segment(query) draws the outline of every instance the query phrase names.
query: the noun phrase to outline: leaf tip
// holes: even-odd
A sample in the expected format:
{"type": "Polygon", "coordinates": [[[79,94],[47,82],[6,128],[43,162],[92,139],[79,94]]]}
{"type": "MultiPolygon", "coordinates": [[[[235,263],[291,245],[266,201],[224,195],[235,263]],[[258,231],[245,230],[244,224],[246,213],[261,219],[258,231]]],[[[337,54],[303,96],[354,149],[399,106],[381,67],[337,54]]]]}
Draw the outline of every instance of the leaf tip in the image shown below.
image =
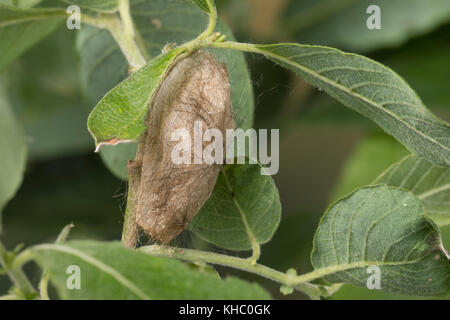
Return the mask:
{"type": "Polygon", "coordinates": [[[102,146],[107,145],[111,146],[115,146],[122,143],[132,143],[136,141],[134,141],[129,139],[127,140],[121,140],[117,138],[113,138],[96,144],[95,154],[96,152],[97,154],[100,150],[102,146]]]}

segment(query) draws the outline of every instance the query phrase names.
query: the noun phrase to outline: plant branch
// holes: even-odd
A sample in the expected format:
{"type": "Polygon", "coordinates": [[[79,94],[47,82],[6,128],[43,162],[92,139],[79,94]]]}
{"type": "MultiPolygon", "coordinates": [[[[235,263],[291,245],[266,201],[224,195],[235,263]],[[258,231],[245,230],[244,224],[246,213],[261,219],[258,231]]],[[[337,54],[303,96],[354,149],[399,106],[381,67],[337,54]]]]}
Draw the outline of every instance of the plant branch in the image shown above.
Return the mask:
{"type": "Polygon", "coordinates": [[[109,29],[114,38],[120,47],[130,65],[130,71],[133,72],[138,70],[143,67],[147,63],[136,41],[135,33],[136,34],[134,25],[130,11],[129,0],[121,0],[119,5],[119,9],[120,19],[115,20],[115,23],[111,24],[109,29]]]}
{"type": "MultiPolygon", "coordinates": [[[[137,152],[137,156],[135,161],[130,161],[127,166],[128,175],[129,179],[128,180],[129,186],[128,191],[127,204],[125,214],[123,230],[122,235],[122,244],[126,247],[131,249],[135,249],[138,239],[138,226],[135,218],[138,193],[140,188],[141,179],[142,161],[138,159],[141,152],[137,152]]],[[[142,141],[138,147],[143,148],[142,141]]]]}
{"type": "Polygon", "coordinates": [[[116,41],[128,62],[130,66],[130,71],[134,72],[138,70],[143,67],[147,63],[143,56],[140,49],[137,44],[134,37],[134,33],[132,34],[128,33],[124,27],[121,20],[118,17],[109,21],[107,28],[110,32],[113,37],[116,41]]]}
{"type": "MultiPolygon", "coordinates": [[[[327,295],[327,291],[320,286],[309,283],[305,281],[297,281],[299,277],[297,277],[284,273],[278,271],[257,263],[253,264],[247,259],[235,257],[209,252],[187,249],[174,248],[165,246],[152,245],[140,248],[137,250],[154,256],[159,256],[178,259],[192,262],[201,261],[207,263],[220,265],[237,269],[256,274],[279,283],[296,289],[306,294],[312,299],[320,299],[320,296],[324,296],[327,295]]],[[[310,276],[311,281],[319,277],[310,276]]]]}
{"type": "Polygon", "coordinates": [[[207,1],[209,12],[209,20],[208,25],[206,29],[203,33],[199,35],[198,39],[203,40],[207,38],[208,36],[214,32],[217,22],[218,15],[217,14],[217,10],[212,1],[207,1]]]}
{"type": "Polygon", "coordinates": [[[107,29],[109,21],[111,20],[113,16],[111,15],[101,14],[96,17],[90,16],[85,14],[81,14],[81,22],[88,25],[98,28],[103,29],[107,29]]]}
{"type": "Polygon", "coordinates": [[[119,4],[119,13],[122,20],[124,32],[128,34],[132,37],[134,38],[135,36],[135,31],[134,26],[131,15],[129,1],[127,0],[121,0],[119,4]]]}
{"type": "Polygon", "coordinates": [[[247,43],[243,43],[231,41],[226,41],[224,42],[211,42],[207,44],[207,46],[216,47],[216,48],[231,49],[241,51],[256,53],[264,53],[259,49],[252,44],[247,43]]]}
{"type": "Polygon", "coordinates": [[[101,14],[95,17],[87,15],[82,15],[80,20],[84,23],[101,29],[108,29],[119,46],[130,66],[130,72],[136,71],[145,65],[146,61],[142,53],[141,49],[136,41],[136,33],[130,11],[129,2],[128,0],[121,0],[119,7],[119,13],[120,17],[115,14],[101,14]]]}

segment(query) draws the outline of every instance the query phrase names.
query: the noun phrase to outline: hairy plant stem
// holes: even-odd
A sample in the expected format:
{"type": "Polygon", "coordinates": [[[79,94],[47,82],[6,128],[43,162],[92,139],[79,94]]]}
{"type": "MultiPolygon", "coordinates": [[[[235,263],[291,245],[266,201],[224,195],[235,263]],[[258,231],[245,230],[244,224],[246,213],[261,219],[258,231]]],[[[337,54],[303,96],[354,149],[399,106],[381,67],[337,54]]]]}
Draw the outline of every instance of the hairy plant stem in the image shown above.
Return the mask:
{"type": "Polygon", "coordinates": [[[309,283],[309,282],[322,276],[323,275],[316,275],[314,271],[308,274],[300,276],[295,276],[275,270],[263,265],[257,263],[253,263],[248,259],[235,257],[209,252],[187,249],[174,248],[165,246],[154,245],[152,246],[142,247],[137,250],[155,256],[174,258],[186,261],[195,262],[199,261],[207,263],[220,265],[237,269],[256,274],[279,283],[286,286],[292,287],[306,294],[312,299],[316,300],[323,296],[327,296],[327,290],[323,287],[309,283]]]}
{"type": "Polygon", "coordinates": [[[128,174],[129,179],[128,180],[129,185],[128,190],[127,203],[125,215],[124,219],[124,223],[122,235],[122,244],[126,247],[131,249],[135,249],[138,241],[138,236],[139,228],[137,224],[135,219],[136,213],[137,197],[140,186],[141,180],[141,176],[142,164],[141,160],[136,160],[140,157],[137,157],[135,161],[129,162],[127,166],[128,174]]]}
{"type": "Polygon", "coordinates": [[[214,32],[217,22],[218,15],[217,14],[217,10],[211,1],[207,1],[208,6],[209,10],[209,20],[208,25],[207,27],[203,33],[199,35],[197,39],[203,40],[205,39],[214,32]]]}
{"type": "Polygon", "coordinates": [[[7,274],[17,289],[21,297],[28,299],[31,299],[35,297],[37,293],[36,291],[22,270],[21,265],[19,266],[14,265],[10,260],[8,256],[8,252],[0,241],[0,264],[7,274]]]}
{"type": "Polygon", "coordinates": [[[130,72],[134,72],[138,70],[146,64],[146,61],[136,40],[136,34],[134,24],[131,16],[129,2],[128,0],[121,0],[119,5],[119,9],[120,19],[116,20],[118,23],[118,25],[113,25],[110,31],[113,36],[120,47],[130,65],[130,72]]]}
{"type": "Polygon", "coordinates": [[[205,45],[211,47],[226,49],[230,49],[247,52],[256,53],[261,53],[261,50],[260,50],[252,44],[247,43],[243,43],[231,41],[227,41],[223,42],[211,42],[205,45]]]}
{"type": "Polygon", "coordinates": [[[39,284],[39,286],[40,296],[42,300],[50,300],[50,298],[48,292],[48,285],[50,277],[47,270],[44,270],[40,281],[39,284]]]}
{"type": "Polygon", "coordinates": [[[128,34],[133,38],[135,37],[135,30],[133,21],[131,15],[130,9],[129,0],[120,0],[119,6],[119,10],[120,16],[122,20],[123,26],[124,31],[128,34]]]}
{"type": "Polygon", "coordinates": [[[119,15],[115,14],[100,14],[96,17],[87,15],[82,15],[80,20],[84,23],[101,29],[107,29],[111,34],[119,46],[127,61],[130,67],[130,72],[134,72],[143,67],[146,63],[143,53],[146,49],[140,47],[136,38],[137,33],[134,26],[132,19],[128,0],[121,0],[119,4],[119,15]]]}

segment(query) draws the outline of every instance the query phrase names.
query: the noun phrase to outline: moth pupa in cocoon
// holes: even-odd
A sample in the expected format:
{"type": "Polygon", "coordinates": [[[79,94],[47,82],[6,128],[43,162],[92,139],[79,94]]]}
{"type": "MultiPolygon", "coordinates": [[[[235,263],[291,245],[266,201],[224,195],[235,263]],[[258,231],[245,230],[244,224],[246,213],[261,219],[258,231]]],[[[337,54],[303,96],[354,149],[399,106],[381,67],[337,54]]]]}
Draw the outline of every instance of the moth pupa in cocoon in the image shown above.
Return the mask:
{"type": "Polygon", "coordinates": [[[213,55],[207,52],[199,51],[175,63],[167,75],[151,103],[147,120],[147,130],[143,137],[143,153],[140,186],[137,196],[136,213],[136,222],[144,231],[162,243],[168,243],[185,229],[212,193],[219,173],[221,165],[216,163],[210,164],[200,161],[204,150],[212,141],[201,141],[202,149],[194,147],[194,135],[199,133],[198,123],[201,123],[201,138],[208,129],[220,130],[223,138],[223,157],[225,157],[226,143],[226,129],[235,129],[231,105],[229,79],[225,66],[216,61],[213,55]],[[174,163],[172,156],[173,149],[180,144],[180,140],[173,141],[172,133],[181,131],[189,133],[191,155],[187,155],[190,162],[174,163]]]}

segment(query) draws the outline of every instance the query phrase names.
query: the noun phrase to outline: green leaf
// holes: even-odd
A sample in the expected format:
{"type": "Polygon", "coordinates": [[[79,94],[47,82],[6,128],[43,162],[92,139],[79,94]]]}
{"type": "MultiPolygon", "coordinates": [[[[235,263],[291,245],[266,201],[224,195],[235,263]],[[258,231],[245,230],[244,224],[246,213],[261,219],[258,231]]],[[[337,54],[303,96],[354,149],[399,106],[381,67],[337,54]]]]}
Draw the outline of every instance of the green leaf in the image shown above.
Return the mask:
{"type": "Polygon", "coordinates": [[[189,226],[190,230],[202,238],[220,247],[233,250],[251,250],[253,241],[262,244],[269,241],[278,227],[281,215],[281,206],[278,191],[271,177],[267,175],[261,175],[261,170],[266,170],[260,165],[247,164],[243,165],[226,165],[220,174],[211,196],[189,226]]]}
{"type": "MultiPolygon", "coordinates": [[[[363,288],[352,285],[347,285],[342,285],[340,290],[331,297],[334,300],[400,300],[422,300],[425,298],[422,296],[415,296],[403,294],[390,293],[383,290],[370,290],[365,287],[363,288]]],[[[444,246],[448,248],[449,242],[450,229],[448,227],[441,229],[444,246]]],[[[448,300],[443,296],[439,297],[430,297],[426,299],[440,300],[443,299],[448,300]]]]}
{"type": "Polygon", "coordinates": [[[4,96],[2,88],[0,88],[0,151],[1,149],[0,163],[0,233],[2,228],[1,215],[3,209],[8,201],[13,197],[21,183],[26,165],[27,148],[25,135],[20,125],[16,120],[10,107],[4,96]]]}
{"type": "Polygon", "coordinates": [[[178,49],[174,49],[157,57],[107,93],[94,109],[90,115],[88,121],[88,128],[95,140],[97,147],[101,144],[116,144],[123,141],[136,141],[145,130],[145,120],[151,100],[161,82],[164,78],[168,70],[182,50],[178,49]]]}
{"type": "Polygon", "coordinates": [[[99,12],[107,12],[111,13],[117,11],[118,9],[120,0],[60,0],[70,5],[77,5],[81,7],[82,8],[84,8],[99,12]]]}
{"type": "Polygon", "coordinates": [[[215,5],[213,0],[192,0],[198,7],[206,13],[209,14],[211,13],[210,7],[215,9],[215,5]]]}
{"type": "Polygon", "coordinates": [[[426,216],[432,219],[439,226],[445,226],[450,224],[450,169],[437,166],[425,160],[411,155],[405,158],[399,162],[393,165],[380,176],[376,179],[375,183],[382,183],[404,189],[409,190],[413,193],[422,201],[425,206],[425,212],[426,216]]]}
{"type": "Polygon", "coordinates": [[[253,284],[231,277],[221,280],[214,274],[195,271],[187,265],[176,260],[151,256],[143,253],[124,248],[120,243],[111,243],[88,241],[74,241],[61,244],[49,244],[39,245],[31,248],[32,255],[40,266],[47,269],[50,276],[50,280],[55,286],[61,298],[70,299],[178,299],[270,299],[270,295],[257,285],[253,284]],[[80,268],[81,290],[68,290],[66,283],[70,274],[66,273],[67,267],[75,265],[80,268]]]}
{"type": "Polygon", "coordinates": [[[0,72],[16,58],[31,47],[56,29],[67,16],[65,10],[55,9],[26,9],[7,6],[0,4],[0,40],[0,52],[2,53],[0,57],[0,72]]]}
{"type": "Polygon", "coordinates": [[[367,272],[368,266],[378,266],[381,272],[381,289],[389,292],[412,295],[427,296],[445,296],[450,294],[450,259],[443,246],[439,228],[430,220],[424,216],[424,208],[419,199],[410,192],[383,185],[363,188],[331,206],[321,220],[315,236],[312,254],[312,263],[316,272],[324,275],[326,280],[335,283],[347,283],[365,287],[370,276],[367,272]]]}
{"type": "Polygon", "coordinates": [[[404,0],[362,0],[358,1],[352,0],[331,1],[327,0],[304,0],[300,1],[291,1],[287,8],[283,31],[293,34],[298,42],[332,46],[347,50],[363,52],[389,46],[397,46],[408,39],[429,31],[450,20],[450,3],[446,0],[423,1],[419,0],[408,0],[406,5],[404,0]],[[381,30],[371,30],[367,28],[367,20],[370,15],[366,13],[368,6],[377,4],[381,11],[381,30]]]}
{"type": "MultiPolygon", "coordinates": [[[[447,58],[450,51],[450,41],[448,41],[448,35],[450,31],[450,24],[429,35],[411,40],[406,44],[399,48],[377,52],[372,58],[388,66],[402,76],[407,82],[418,94],[430,110],[439,115],[445,120],[450,121],[450,92],[448,89],[447,79],[450,68],[450,59],[447,58]]],[[[309,103],[308,112],[305,112],[299,120],[303,122],[307,121],[308,123],[312,121],[321,123],[326,122],[336,123],[337,122],[367,126],[371,124],[368,119],[364,118],[348,109],[343,109],[337,101],[323,93],[314,95],[309,103]]]]}
{"type": "Polygon", "coordinates": [[[439,165],[450,166],[450,128],[449,124],[437,118],[425,107],[420,99],[412,89],[398,75],[388,68],[376,62],[362,56],[346,53],[332,48],[294,44],[276,44],[274,45],[236,45],[240,49],[263,54],[275,62],[295,72],[311,84],[322,89],[331,96],[350,108],[368,117],[403,144],[413,153],[429,160],[439,165]]]}

